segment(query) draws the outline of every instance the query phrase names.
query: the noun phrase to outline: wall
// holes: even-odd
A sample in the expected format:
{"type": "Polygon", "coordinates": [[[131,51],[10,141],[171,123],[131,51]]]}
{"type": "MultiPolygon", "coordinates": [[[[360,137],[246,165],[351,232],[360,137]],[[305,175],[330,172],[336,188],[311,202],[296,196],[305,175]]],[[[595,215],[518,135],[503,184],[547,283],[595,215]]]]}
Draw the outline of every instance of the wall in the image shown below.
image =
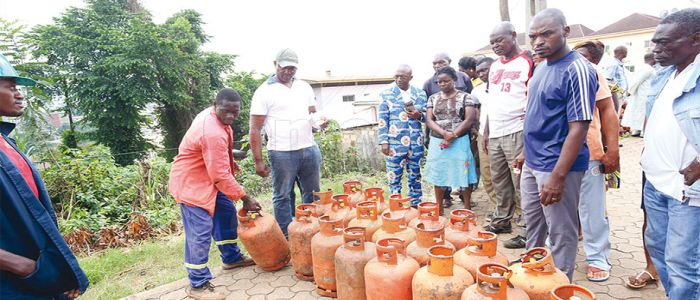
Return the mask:
{"type": "Polygon", "coordinates": [[[343,137],[343,143],[344,147],[355,147],[362,158],[366,160],[373,169],[381,171],[385,170],[384,156],[381,152],[377,142],[377,135],[378,127],[375,125],[369,125],[367,126],[363,126],[345,129],[342,131],[343,137]]]}
{"type": "Polygon", "coordinates": [[[356,101],[366,102],[370,100],[378,101],[378,94],[389,85],[385,84],[374,84],[372,85],[336,86],[332,87],[317,87],[313,88],[316,97],[317,105],[317,109],[327,118],[336,120],[340,124],[341,128],[345,128],[375,123],[376,121],[376,110],[371,109],[371,107],[363,105],[353,105],[356,101]],[[343,102],[343,95],[355,95],[355,102],[343,102]]]}

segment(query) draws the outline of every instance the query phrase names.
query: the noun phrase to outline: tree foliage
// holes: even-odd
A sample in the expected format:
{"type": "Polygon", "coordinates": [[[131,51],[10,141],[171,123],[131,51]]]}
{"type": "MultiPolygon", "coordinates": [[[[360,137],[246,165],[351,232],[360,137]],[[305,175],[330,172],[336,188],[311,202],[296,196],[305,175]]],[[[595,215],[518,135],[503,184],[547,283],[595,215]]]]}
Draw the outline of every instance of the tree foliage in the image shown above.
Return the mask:
{"type": "Polygon", "coordinates": [[[143,129],[152,122],[145,114],[148,103],[155,104],[166,148],[176,148],[195,114],[211,103],[212,92],[223,86],[221,74],[232,69],[234,56],[200,51],[200,46],[208,40],[203,30],[201,15],[195,11],[187,10],[177,13],[162,24],[154,24],[149,13],[132,0],[87,0],[86,8],[71,8],[55,19],[55,23],[34,28],[31,40],[36,58],[42,59],[55,68],[55,74],[61,77],[66,96],[80,109],[86,121],[95,129],[92,135],[96,141],[110,147],[119,164],[128,164],[140,157],[153,145],[144,135],[143,129]]]}

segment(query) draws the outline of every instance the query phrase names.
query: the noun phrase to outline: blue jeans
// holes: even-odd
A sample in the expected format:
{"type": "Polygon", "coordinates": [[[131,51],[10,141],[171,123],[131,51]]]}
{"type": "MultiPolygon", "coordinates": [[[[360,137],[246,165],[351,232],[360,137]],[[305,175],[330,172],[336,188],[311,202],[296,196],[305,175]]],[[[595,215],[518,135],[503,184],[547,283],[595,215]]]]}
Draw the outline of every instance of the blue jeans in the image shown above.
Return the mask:
{"type": "Polygon", "coordinates": [[[700,207],[689,206],[687,201],[681,202],[655,189],[651,182],[647,181],[643,190],[644,204],[647,216],[647,227],[645,233],[646,245],[668,297],[672,300],[689,299],[700,299],[700,207]]]}
{"type": "Polygon", "coordinates": [[[292,211],[290,203],[290,195],[294,185],[295,179],[298,178],[302,193],[302,203],[313,203],[313,192],[320,192],[320,177],[321,155],[318,146],[313,146],[293,151],[276,151],[272,150],[268,151],[268,157],[272,173],[273,189],[273,197],[272,201],[275,218],[286,238],[287,234],[287,228],[292,219],[292,211]]]}
{"type": "Polygon", "coordinates": [[[237,244],[237,224],[236,209],[232,201],[219,191],[216,198],[216,205],[213,219],[204,208],[180,204],[185,234],[185,264],[190,282],[192,287],[200,287],[213,278],[207,265],[212,236],[220,252],[222,261],[227,264],[233,263],[241,259],[242,254],[237,244]]]}

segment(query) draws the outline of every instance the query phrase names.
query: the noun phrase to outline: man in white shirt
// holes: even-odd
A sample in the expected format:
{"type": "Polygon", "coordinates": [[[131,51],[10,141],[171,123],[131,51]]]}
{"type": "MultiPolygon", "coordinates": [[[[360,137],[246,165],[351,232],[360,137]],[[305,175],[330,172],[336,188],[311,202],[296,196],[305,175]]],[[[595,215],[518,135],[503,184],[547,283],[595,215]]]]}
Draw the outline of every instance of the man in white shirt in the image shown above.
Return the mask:
{"type": "MultiPolygon", "coordinates": [[[[509,22],[503,22],[495,27],[490,36],[490,43],[495,53],[500,56],[491,66],[489,74],[489,97],[487,121],[484,131],[484,139],[489,157],[493,185],[496,191],[497,201],[496,212],[489,225],[485,226],[484,230],[496,233],[508,233],[512,231],[511,221],[517,209],[520,210],[520,179],[519,174],[511,170],[511,166],[523,148],[523,134],[525,111],[527,104],[527,83],[532,75],[533,63],[528,51],[521,50],[517,43],[515,27],[509,22]]],[[[525,235],[518,235],[512,240],[503,244],[509,248],[525,248],[525,235]]]]}
{"type": "Polygon", "coordinates": [[[669,299],[700,299],[700,179],[700,108],[700,8],[691,8],[678,11],[664,18],[656,28],[652,41],[655,45],[653,51],[655,60],[666,69],[660,70],[652,81],[647,107],[647,119],[641,164],[647,180],[643,192],[644,207],[647,215],[647,226],[645,234],[647,248],[669,299]]]}
{"type": "Polygon", "coordinates": [[[325,126],[325,122],[314,121],[312,116],[316,111],[314,93],[309,84],[295,77],[298,63],[297,54],[290,49],[283,49],[278,53],[274,65],[277,71],[254,92],[250,109],[250,143],[255,163],[256,173],[265,178],[270,172],[262,158],[261,131],[264,125],[268,140],[266,145],[272,174],[273,188],[273,208],[275,217],[285,236],[287,236],[287,227],[292,219],[292,208],[294,204],[290,204],[290,194],[297,177],[301,186],[302,200],[306,204],[313,202],[313,192],[320,192],[320,176],[321,154],[314,140],[312,129],[318,122],[320,126],[325,126]]]}

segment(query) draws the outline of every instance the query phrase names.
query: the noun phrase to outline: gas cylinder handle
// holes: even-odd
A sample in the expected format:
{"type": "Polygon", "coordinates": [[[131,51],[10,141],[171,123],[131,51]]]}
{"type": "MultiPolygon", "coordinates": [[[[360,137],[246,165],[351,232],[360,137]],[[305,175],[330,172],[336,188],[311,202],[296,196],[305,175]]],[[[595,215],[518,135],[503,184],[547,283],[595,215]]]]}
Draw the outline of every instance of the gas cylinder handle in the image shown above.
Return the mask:
{"type": "Polygon", "coordinates": [[[529,250],[522,254],[522,267],[530,271],[541,273],[554,273],[556,269],[554,265],[553,257],[548,249],[541,247],[537,247],[529,250]]]}
{"type": "Polygon", "coordinates": [[[411,198],[409,197],[403,197],[399,194],[392,194],[389,198],[389,210],[392,211],[399,211],[410,210],[410,202],[411,198]]]}
{"type": "Polygon", "coordinates": [[[403,245],[404,241],[398,238],[386,238],[378,241],[376,244],[377,260],[386,263],[390,265],[396,265],[398,262],[398,254],[404,252],[399,249],[403,249],[403,245]]]}
{"type": "Polygon", "coordinates": [[[338,207],[341,208],[348,206],[348,201],[349,195],[345,194],[338,194],[340,195],[335,195],[331,198],[334,200],[333,203],[332,207],[337,209],[338,207]]]}
{"type": "Polygon", "coordinates": [[[354,180],[349,180],[351,181],[346,181],[343,183],[344,191],[345,194],[355,193],[362,190],[362,183],[358,181],[354,180]]]}
{"type": "Polygon", "coordinates": [[[503,265],[492,263],[483,264],[477,268],[477,291],[483,295],[498,300],[506,300],[507,296],[508,281],[512,275],[512,271],[507,267],[503,265]]]}
{"type": "Polygon", "coordinates": [[[302,222],[309,223],[311,222],[311,217],[316,215],[316,205],[314,204],[299,204],[296,208],[296,212],[295,217],[298,222],[302,222]]]}
{"type": "Polygon", "coordinates": [[[357,204],[357,219],[367,219],[376,220],[377,218],[377,203],[372,201],[365,201],[357,204]]]}
{"type": "Polygon", "coordinates": [[[438,221],[439,219],[439,208],[435,202],[424,202],[419,204],[418,205],[418,211],[419,213],[418,218],[421,220],[427,220],[438,221]]]}

